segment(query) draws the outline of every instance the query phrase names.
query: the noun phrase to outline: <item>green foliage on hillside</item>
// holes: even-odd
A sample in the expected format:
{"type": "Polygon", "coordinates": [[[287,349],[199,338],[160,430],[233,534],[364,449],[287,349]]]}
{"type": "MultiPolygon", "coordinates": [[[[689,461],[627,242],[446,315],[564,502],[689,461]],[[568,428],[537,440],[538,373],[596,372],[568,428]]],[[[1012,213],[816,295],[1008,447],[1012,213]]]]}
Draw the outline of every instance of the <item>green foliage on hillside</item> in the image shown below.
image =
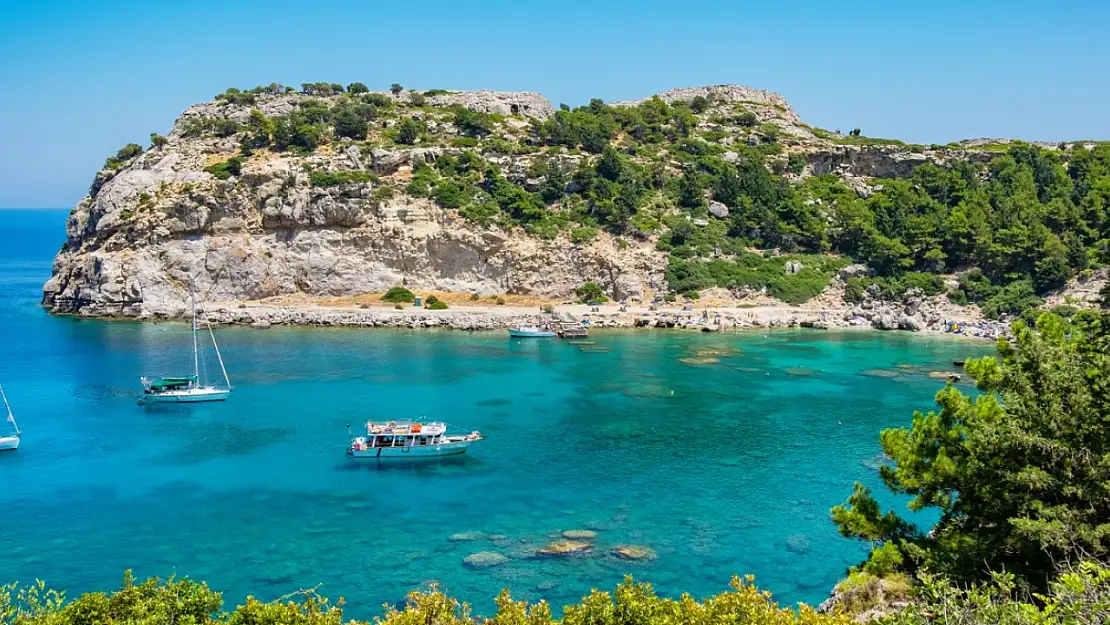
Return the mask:
{"type": "Polygon", "coordinates": [[[682,259],[672,256],[666,275],[668,283],[675,292],[693,295],[700,290],[717,286],[728,288],[745,287],[756,290],[764,290],[770,295],[790,304],[802,303],[819,294],[827,285],[829,280],[847,262],[836,257],[813,255],[793,255],[765,257],[751,252],[740,252],[732,260],[715,259],[704,262],[696,259],[682,259]],[[795,273],[786,272],[787,264],[801,262],[802,268],[795,273]]]}
{"type": "Polygon", "coordinates": [[[396,287],[392,287],[382,296],[381,300],[390,303],[411,303],[414,299],[414,294],[406,288],[398,286],[396,287]]]}
{"type": "MultiPolygon", "coordinates": [[[[865,199],[832,175],[799,180],[792,175],[806,170],[806,156],[782,151],[792,138],[754,112],[755,104],[720,102],[703,97],[669,104],[656,97],[628,107],[614,107],[596,99],[578,108],[563,106],[550,118],[523,126],[508,118],[458,107],[410,107],[397,97],[371,92],[362,84],[305,83],[290,113],[270,117],[255,109],[245,125],[225,118],[192,117],[183,122],[182,133],[192,137],[237,137],[246,156],[259,149],[307,154],[329,144],[359,144],[371,149],[419,145],[464,149],[473,166],[454,172],[457,154],[441,154],[448,162],[407,187],[474,222],[520,228],[543,239],[565,236],[582,243],[596,229],[633,237],[659,236],[658,248],[671,254],[672,273],[695,276],[674,289],[690,291],[697,285],[737,283],[720,267],[744,264],[736,256],[751,249],[777,249],[779,254],[835,254],[871,265],[883,293],[896,293],[913,279],[935,292],[936,280],[925,277],[974,267],[980,271],[949,294],[953,302],[978,302],[989,316],[1018,315],[1082,270],[1101,267],[1110,257],[1110,144],[1061,152],[1012,142],[985,167],[955,160],[948,168],[924,163],[904,179],[876,180],[874,192],[865,199]],[[526,177],[508,169],[498,156],[525,156],[526,177]],[[728,206],[728,217],[714,218],[706,212],[711,200],[728,206]],[[721,260],[714,269],[695,266],[721,260]]],[[[227,90],[219,99],[242,106],[288,89],[277,84],[245,91],[227,90]]],[[[834,143],[899,145],[895,142],[810,129],[834,143]]],[[[420,98],[448,93],[429,89],[420,98]]]]}
{"type": "Polygon", "coordinates": [[[129,143],[118,151],[114,156],[106,159],[103,169],[117,169],[143,153],[143,149],[140,145],[133,143],[129,143]]]}
{"type": "Polygon", "coordinates": [[[225,180],[240,174],[243,163],[243,159],[239,157],[233,157],[227,160],[213,164],[203,169],[220,180],[225,180]]]}
{"type": "Polygon", "coordinates": [[[910,510],[934,510],[940,519],[933,528],[916,527],[893,511],[884,513],[867,489],[858,484],[847,503],[832,509],[841,534],[870,542],[874,548],[863,569],[876,574],[922,570],[942,574],[960,582],[986,581],[991,571],[1007,571],[1035,589],[1046,589],[1059,563],[1110,556],[1110,489],[1110,316],[1083,311],[1066,320],[1047,312],[1039,317],[1035,330],[1019,321],[1015,325],[1016,344],[999,340],[998,356],[969,361],[965,367],[983,393],[971,398],[950,384],[936,395],[937,412],[916,413],[911,427],[885,430],[879,440],[894,465],[881,468],[881,478],[892,492],[911,496],[910,510]]]}
{"type": "Polygon", "coordinates": [[[587,282],[577,288],[575,292],[578,297],[580,302],[585,303],[592,303],[596,302],[601,303],[607,302],[608,298],[601,287],[597,284],[593,282],[587,282]]]}
{"type": "Polygon", "coordinates": [[[317,187],[329,187],[350,184],[364,183],[374,180],[375,176],[367,172],[357,171],[339,171],[335,172],[313,171],[309,174],[312,186],[317,187]]]}

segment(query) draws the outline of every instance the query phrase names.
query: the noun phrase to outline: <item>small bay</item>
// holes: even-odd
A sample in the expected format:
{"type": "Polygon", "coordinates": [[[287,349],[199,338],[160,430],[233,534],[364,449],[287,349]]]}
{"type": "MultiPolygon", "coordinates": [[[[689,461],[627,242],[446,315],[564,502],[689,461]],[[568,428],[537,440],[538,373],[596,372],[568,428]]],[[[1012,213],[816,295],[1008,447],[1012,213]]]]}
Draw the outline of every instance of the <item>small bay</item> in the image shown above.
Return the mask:
{"type": "MultiPolygon", "coordinates": [[[[12,211],[0,213],[0,326],[5,334],[0,377],[25,434],[20,450],[0,456],[0,582],[40,579],[71,594],[114,587],[128,567],[141,576],[174,574],[206,580],[233,606],[249,593],[266,600],[321,583],[322,594],[346,598],[349,616],[366,617],[432,583],[489,614],[494,596],[505,586],[519,599],[573,602],[594,587],[610,588],[628,574],[653,582],[661,593],[705,595],[723,590],[732,575],[751,573],[782,602],[819,602],[866,550],[838,535],[827,514],[860,481],[882,493],[877,473],[880,429],[909,424],[914,409],[929,409],[941,383],[927,372],[952,370],[951,361],[992,353],[993,345],[903,333],[788,331],[708,334],[659,330],[593,332],[589,350],[558,340],[510,340],[501,333],[295,328],[219,328],[217,334],[235,391],[228,403],[156,408],[137,407],[138,375],[176,373],[190,366],[188,326],[180,323],[110,322],[51,317],[38,308],[40,289],[62,236],[63,211],[12,211]],[[488,436],[463,456],[439,461],[360,463],[346,461],[347,430],[368,420],[423,416],[488,436]],[[536,557],[535,551],[577,529],[594,547],[571,557],[536,557]],[[623,545],[644,546],[652,556],[630,561],[612,552],[623,545]]],[[[905,503],[883,495],[884,506],[905,503]]]]}

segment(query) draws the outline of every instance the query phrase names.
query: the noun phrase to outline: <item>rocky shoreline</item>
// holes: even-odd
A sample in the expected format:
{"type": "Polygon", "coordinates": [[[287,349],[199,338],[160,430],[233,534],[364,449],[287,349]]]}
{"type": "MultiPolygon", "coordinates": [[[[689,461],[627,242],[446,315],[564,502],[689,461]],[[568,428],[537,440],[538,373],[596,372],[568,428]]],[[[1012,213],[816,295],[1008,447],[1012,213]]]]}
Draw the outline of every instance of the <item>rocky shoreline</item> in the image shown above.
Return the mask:
{"type": "MultiPolygon", "coordinates": [[[[651,309],[647,307],[635,307],[568,305],[540,308],[506,307],[477,307],[435,311],[418,308],[392,309],[383,307],[357,308],[310,305],[273,305],[261,303],[212,303],[198,305],[198,314],[213,324],[250,326],[261,329],[279,326],[388,328],[399,329],[444,329],[466,331],[494,331],[520,325],[548,321],[579,322],[593,329],[626,328],[672,329],[711,332],[760,328],[789,328],[891,330],[952,334],[992,340],[1009,334],[1008,324],[994,321],[945,320],[935,311],[911,315],[899,306],[885,303],[867,307],[815,307],[761,306],[746,308],[724,307],[651,309]]],[[[183,314],[156,314],[145,312],[137,316],[125,315],[114,317],[142,321],[183,320],[187,317],[183,314]]],[[[79,314],[83,318],[103,318],[97,315],[79,314]]]]}

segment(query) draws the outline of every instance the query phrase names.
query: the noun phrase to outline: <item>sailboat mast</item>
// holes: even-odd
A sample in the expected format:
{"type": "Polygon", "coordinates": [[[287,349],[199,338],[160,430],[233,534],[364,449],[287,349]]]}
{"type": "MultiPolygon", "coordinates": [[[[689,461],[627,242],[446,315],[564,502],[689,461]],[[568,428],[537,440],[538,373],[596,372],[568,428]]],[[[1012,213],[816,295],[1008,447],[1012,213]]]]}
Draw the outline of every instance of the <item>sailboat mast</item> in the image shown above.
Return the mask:
{"type": "Polygon", "coordinates": [[[227,388],[231,389],[230,381],[221,355],[210,323],[206,317],[206,323],[212,342],[215,351],[224,377],[227,388]]]}
{"type": "Polygon", "coordinates": [[[194,377],[197,378],[197,384],[199,384],[199,359],[197,337],[196,317],[195,296],[195,291],[193,283],[190,281],[190,292],[192,323],[192,333],[194,353],[194,377]]]}
{"type": "Polygon", "coordinates": [[[3,400],[4,405],[7,411],[7,420],[12,423],[13,427],[15,428],[15,432],[18,437],[21,433],[15,420],[9,404],[6,398],[6,395],[3,390],[1,385],[0,387],[0,396],[3,400]]]}

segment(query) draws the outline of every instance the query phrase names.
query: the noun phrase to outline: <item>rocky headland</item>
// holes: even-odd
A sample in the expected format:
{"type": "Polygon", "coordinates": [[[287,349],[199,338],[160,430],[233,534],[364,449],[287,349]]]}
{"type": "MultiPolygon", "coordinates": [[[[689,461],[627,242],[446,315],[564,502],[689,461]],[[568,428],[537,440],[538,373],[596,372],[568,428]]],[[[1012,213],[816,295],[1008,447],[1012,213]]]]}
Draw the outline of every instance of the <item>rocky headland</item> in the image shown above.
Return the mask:
{"type": "MultiPolygon", "coordinates": [[[[710,242],[696,252],[707,261],[756,253],[788,275],[804,269],[786,250],[750,247],[768,237],[756,231],[738,233],[733,216],[748,201],[742,192],[731,207],[706,188],[691,202],[680,187],[690,168],[689,153],[738,169],[755,158],[778,179],[804,193],[805,180],[827,176],[861,199],[882,190],[882,180],[908,177],[921,165],[985,164],[996,154],[980,145],[911,146],[806,126],[780,94],[738,86],[714,86],[671,90],[640,101],[587,107],[618,121],[601,144],[621,148],[617,157],[591,143],[588,125],[535,93],[416,91],[375,92],[316,83],[296,91],[276,85],[244,92],[233,90],[184,111],[166,136],[153,135],[149,149],[129,146],[108,160],[67,220],[67,239],[43,288],[43,305],[55,313],[143,319],[179,318],[186,310],[190,282],[202,309],[213,321],[259,325],[292,324],[489,329],[534,317],[540,305],[570,302],[585,283],[596,283],[608,298],[631,306],[610,319],[616,325],[654,325],[663,312],[696,317],[728,327],[755,325],[861,326],[888,329],[948,331],[952,322],[980,324],[984,336],[1001,333],[1008,319],[986,324],[976,305],[962,306],[910,289],[893,297],[870,287],[852,303],[844,299],[846,280],[874,272],[847,259],[817,276],[827,287],[804,302],[783,303],[767,288],[715,288],[675,293],[671,243],[679,229],[693,242],[702,231],[749,241],[747,251],[710,242]],[[462,304],[447,312],[326,304],[398,287],[487,298],[498,294],[530,296],[539,303],[536,308],[495,310],[462,304]],[[300,304],[277,303],[293,296],[300,304]]],[[[804,200],[822,219],[821,199],[804,200]]],[[[582,315],[563,306],[556,314],[582,315]]]]}

